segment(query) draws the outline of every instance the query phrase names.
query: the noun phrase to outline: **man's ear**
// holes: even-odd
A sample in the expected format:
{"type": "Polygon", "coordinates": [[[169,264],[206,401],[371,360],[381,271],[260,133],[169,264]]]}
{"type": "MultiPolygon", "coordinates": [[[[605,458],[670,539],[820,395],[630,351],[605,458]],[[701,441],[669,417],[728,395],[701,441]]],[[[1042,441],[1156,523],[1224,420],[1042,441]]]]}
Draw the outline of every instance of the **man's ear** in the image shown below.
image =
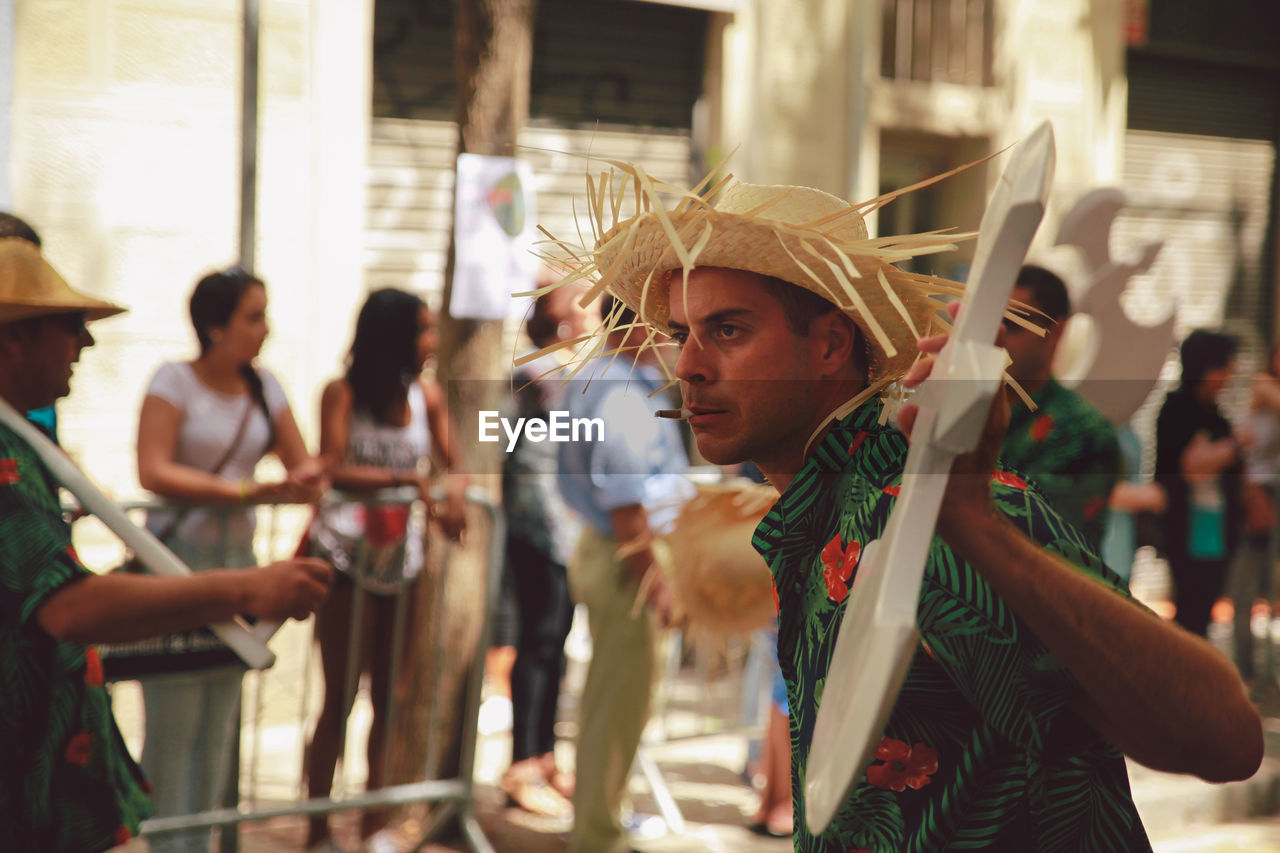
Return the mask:
{"type": "Polygon", "coordinates": [[[852,320],[842,312],[833,310],[814,318],[811,324],[809,337],[814,343],[815,354],[819,361],[819,376],[829,376],[837,373],[848,367],[854,360],[856,355],[860,360],[861,353],[857,351],[861,337],[852,320]]]}

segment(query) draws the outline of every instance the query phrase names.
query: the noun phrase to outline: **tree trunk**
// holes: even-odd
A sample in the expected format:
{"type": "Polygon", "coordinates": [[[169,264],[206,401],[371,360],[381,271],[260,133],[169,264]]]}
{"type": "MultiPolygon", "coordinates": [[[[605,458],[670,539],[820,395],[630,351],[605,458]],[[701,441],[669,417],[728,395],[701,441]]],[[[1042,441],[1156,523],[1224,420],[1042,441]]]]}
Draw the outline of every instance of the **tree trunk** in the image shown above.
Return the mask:
{"type": "MultiPolygon", "coordinates": [[[[474,661],[485,652],[480,646],[487,590],[489,527],[482,515],[474,512],[466,544],[452,549],[443,567],[437,559],[419,582],[409,662],[414,668],[392,733],[389,777],[392,782],[421,780],[424,765],[430,778],[452,778],[458,773],[461,726],[468,677],[474,661]]],[[[518,130],[527,118],[535,0],[455,0],[455,66],[458,85],[457,115],[460,153],[513,156],[518,130]]],[[[438,376],[447,394],[451,422],[471,478],[497,501],[500,469],[498,444],[479,444],[475,419],[479,409],[499,409],[499,397],[510,368],[501,351],[502,323],[453,318],[449,313],[456,246],[451,234],[440,317],[441,341],[438,376]]]]}

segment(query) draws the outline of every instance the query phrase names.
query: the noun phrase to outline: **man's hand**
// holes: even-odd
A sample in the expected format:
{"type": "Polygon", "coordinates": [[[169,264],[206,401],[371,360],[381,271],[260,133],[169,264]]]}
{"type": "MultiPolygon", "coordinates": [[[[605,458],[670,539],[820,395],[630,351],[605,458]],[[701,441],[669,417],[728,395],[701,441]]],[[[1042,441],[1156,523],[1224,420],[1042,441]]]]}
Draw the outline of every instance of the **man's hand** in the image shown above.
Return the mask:
{"type": "Polygon", "coordinates": [[[248,570],[244,574],[246,589],[246,609],[249,615],[270,621],[281,621],[287,618],[304,619],[318,608],[327,594],[332,577],[332,568],[327,562],[313,558],[296,558],[270,564],[261,568],[248,570]]]}
{"type": "MultiPolygon", "coordinates": [[[[953,463],[937,524],[940,535],[949,540],[951,532],[971,529],[969,525],[976,519],[988,517],[994,512],[991,496],[990,484],[1009,423],[1011,407],[1007,388],[1002,388],[993,400],[977,446],[972,452],[957,456],[953,463]]],[[[902,380],[906,388],[917,388],[931,375],[937,356],[949,339],[945,334],[918,339],[917,347],[924,356],[914,364],[902,380]]],[[[910,438],[919,410],[916,404],[905,404],[899,413],[898,423],[903,432],[910,438]]],[[[956,320],[960,303],[954,302],[947,306],[952,319],[956,320]]],[[[997,337],[996,345],[1002,344],[1002,331],[997,337]]]]}
{"type": "Polygon", "coordinates": [[[670,628],[678,626],[683,620],[679,619],[675,599],[670,587],[655,566],[649,570],[653,576],[651,580],[646,581],[649,585],[646,604],[650,612],[661,627],[670,628]]]}

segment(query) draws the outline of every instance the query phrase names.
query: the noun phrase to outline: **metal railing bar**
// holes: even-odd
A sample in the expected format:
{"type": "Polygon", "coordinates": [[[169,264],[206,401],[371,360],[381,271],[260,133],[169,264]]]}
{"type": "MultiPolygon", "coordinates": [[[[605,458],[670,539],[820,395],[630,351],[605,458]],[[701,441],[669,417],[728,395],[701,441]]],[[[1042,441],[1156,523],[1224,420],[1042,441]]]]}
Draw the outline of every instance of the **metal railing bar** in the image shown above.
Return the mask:
{"type": "Polygon", "coordinates": [[[276,808],[242,810],[238,809],[216,809],[185,816],[149,819],[142,824],[143,837],[156,836],[189,830],[226,826],[290,816],[328,814],[347,810],[408,805],[416,803],[436,801],[459,801],[470,796],[469,786],[457,779],[445,780],[429,780],[386,787],[376,791],[335,800],[328,798],[318,798],[300,801],[276,808]]]}

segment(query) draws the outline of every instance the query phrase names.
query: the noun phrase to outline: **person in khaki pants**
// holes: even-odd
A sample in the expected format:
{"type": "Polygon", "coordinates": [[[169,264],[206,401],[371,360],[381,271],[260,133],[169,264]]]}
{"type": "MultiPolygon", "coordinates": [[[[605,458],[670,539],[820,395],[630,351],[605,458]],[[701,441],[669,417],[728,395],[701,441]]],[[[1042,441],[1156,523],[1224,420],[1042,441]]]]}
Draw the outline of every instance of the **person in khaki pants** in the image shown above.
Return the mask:
{"type": "MultiPolygon", "coordinates": [[[[609,336],[609,347],[624,353],[565,396],[573,418],[599,418],[604,424],[603,439],[562,443],[559,459],[561,489],[567,503],[584,518],[584,529],[568,573],[572,598],[587,608],[593,652],[580,704],[573,828],[569,840],[569,853],[616,853],[630,848],[621,818],[629,772],[650,710],[661,629],[671,623],[675,607],[669,589],[657,574],[641,583],[654,564],[650,547],[627,548],[627,557],[618,557],[619,547],[645,539],[670,521],[691,484],[682,474],[688,465],[678,425],[653,415],[666,401],[654,393],[666,383],[654,364],[651,350],[633,361],[625,356],[634,342],[633,317],[623,317],[609,336]],[[643,607],[636,606],[641,589],[645,590],[643,607]]],[[[608,303],[602,307],[606,318],[614,308],[608,303]]]]}

